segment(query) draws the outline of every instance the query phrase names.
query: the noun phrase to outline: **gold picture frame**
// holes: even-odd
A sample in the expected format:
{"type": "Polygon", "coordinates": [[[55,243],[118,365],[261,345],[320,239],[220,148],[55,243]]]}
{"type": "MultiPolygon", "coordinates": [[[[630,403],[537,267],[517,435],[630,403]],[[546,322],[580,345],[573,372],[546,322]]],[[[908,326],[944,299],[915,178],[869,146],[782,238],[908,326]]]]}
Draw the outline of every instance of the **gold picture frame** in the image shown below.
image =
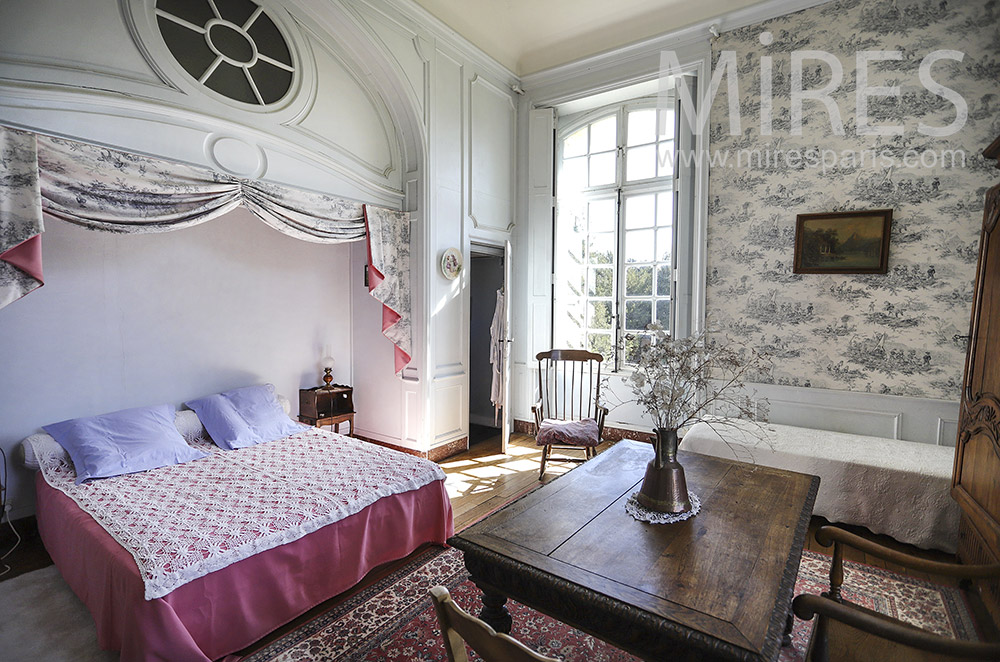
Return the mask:
{"type": "Polygon", "coordinates": [[[892,216],[892,209],[875,210],[799,214],[796,218],[796,227],[793,272],[804,274],[814,273],[827,274],[887,274],[889,242],[892,216]]]}

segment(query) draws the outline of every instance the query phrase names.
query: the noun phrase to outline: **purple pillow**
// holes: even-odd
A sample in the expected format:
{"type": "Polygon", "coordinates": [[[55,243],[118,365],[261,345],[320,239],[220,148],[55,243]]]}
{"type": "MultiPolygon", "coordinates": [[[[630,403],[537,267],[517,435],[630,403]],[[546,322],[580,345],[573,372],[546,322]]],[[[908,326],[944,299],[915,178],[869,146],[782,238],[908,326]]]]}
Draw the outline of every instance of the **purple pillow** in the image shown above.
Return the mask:
{"type": "Polygon", "coordinates": [[[267,384],[236,389],[184,403],[195,411],[214,442],[224,450],[233,450],[286,437],[300,432],[308,427],[294,422],[286,415],[275,397],[273,384],[267,384]]]}
{"type": "Polygon", "coordinates": [[[206,454],[187,445],[174,425],[175,408],[166,404],[157,406],[129,409],[87,418],[72,419],[43,427],[69,454],[77,474],[76,484],[95,478],[103,478],[148,470],[203,458],[206,454]]]}

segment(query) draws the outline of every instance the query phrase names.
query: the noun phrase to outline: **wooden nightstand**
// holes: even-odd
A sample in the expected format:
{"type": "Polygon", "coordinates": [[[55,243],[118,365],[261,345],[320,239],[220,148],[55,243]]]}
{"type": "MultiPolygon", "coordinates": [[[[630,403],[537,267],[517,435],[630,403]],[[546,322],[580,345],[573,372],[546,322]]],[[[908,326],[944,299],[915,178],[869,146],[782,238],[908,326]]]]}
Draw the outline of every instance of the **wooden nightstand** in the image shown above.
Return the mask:
{"type": "Polygon", "coordinates": [[[298,420],[303,423],[317,427],[328,425],[334,426],[334,431],[339,433],[339,425],[347,421],[350,426],[348,436],[353,436],[354,421],[353,388],[345,385],[332,385],[328,387],[318,387],[300,390],[300,412],[298,420]]]}

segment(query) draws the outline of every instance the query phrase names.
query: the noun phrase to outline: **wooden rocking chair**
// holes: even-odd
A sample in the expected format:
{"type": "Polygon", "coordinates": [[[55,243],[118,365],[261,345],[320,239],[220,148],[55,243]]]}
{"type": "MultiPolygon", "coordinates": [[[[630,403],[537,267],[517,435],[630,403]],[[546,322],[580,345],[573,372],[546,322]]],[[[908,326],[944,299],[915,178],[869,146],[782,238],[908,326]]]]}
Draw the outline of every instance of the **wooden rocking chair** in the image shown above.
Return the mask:
{"type": "Polygon", "coordinates": [[[831,592],[820,595],[800,594],[793,599],[793,611],[800,619],[809,620],[818,615],[806,658],[811,662],[869,661],[892,662],[939,662],[959,660],[1000,660],[1000,643],[961,641],[929,632],[890,617],[841,600],[841,588],[844,580],[843,561],[843,545],[848,545],[890,562],[927,573],[965,579],[1000,577],[1000,565],[966,565],[925,560],[883,546],[834,526],[823,526],[816,533],[816,540],[824,546],[835,545],[830,576],[831,592]]]}
{"type": "Polygon", "coordinates": [[[602,355],[583,350],[554,349],[537,354],[539,386],[539,399],[532,408],[535,420],[536,444],[543,447],[539,478],[542,479],[553,448],[560,450],[584,450],[584,457],[559,457],[560,460],[582,462],[594,457],[602,436],[607,409],[600,404],[600,391],[602,355]]]}

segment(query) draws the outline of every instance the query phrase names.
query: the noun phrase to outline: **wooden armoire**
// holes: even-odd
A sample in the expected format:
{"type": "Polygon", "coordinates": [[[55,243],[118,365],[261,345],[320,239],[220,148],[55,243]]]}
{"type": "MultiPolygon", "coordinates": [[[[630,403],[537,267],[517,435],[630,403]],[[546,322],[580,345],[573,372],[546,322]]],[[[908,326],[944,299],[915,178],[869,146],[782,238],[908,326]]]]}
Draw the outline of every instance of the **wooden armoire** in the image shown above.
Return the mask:
{"type": "MultiPolygon", "coordinates": [[[[952,492],[962,511],[957,554],[963,563],[986,564],[1000,563],[1000,227],[1000,183],[988,190],[986,197],[973,304],[968,351],[962,393],[952,492]]],[[[980,593],[995,622],[1000,624],[1000,582],[993,580],[979,585],[980,593]]],[[[988,159],[997,159],[1000,169],[1000,136],[983,152],[988,159]]]]}

